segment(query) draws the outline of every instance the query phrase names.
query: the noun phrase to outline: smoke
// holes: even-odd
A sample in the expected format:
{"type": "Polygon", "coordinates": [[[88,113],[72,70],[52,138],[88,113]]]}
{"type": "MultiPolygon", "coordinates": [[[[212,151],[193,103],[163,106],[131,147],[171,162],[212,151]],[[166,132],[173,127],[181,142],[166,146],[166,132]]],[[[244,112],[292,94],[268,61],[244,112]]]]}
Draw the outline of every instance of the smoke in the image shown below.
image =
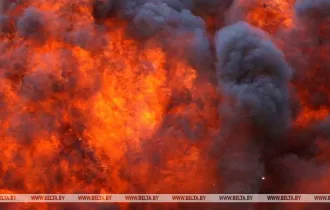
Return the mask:
{"type": "MultiPolygon", "coordinates": [[[[293,9],[291,1],[235,0],[74,0],[50,1],[36,0],[13,3],[5,2],[4,11],[0,18],[0,48],[3,52],[0,56],[0,144],[4,154],[0,169],[6,190],[16,192],[48,192],[127,193],[287,193],[322,193],[328,190],[329,159],[329,122],[326,118],[329,113],[328,55],[329,51],[329,16],[330,1],[297,1],[293,9]]],[[[152,205],[129,206],[121,205],[96,206],[100,209],[154,209],[152,205]]],[[[218,205],[203,205],[200,209],[240,209],[244,208],[255,209],[253,205],[228,206],[218,205]]],[[[160,205],[156,209],[189,209],[189,205],[160,205]]],[[[95,208],[89,206],[75,206],[79,209],[95,208]]],[[[280,204],[279,209],[290,208],[280,204]]]]}
{"type": "Polygon", "coordinates": [[[231,114],[233,119],[240,119],[240,116],[246,116],[247,120],[256,126],[256,128],[262,132],[268,132],[272,134],[283,131],[287,127],[290,118],[288,88],[288,83],[290,79],[291,71],[282,54],[272,43],[266,34],[260,30],[252,27],[242,21],[238,23],[224,28],[216,34],[217,70],[217,75],[221,90],[232,100],[230,106],[224,110],[231,114]]]}
{"type": "Polygon", "coordinates": [[[328,0],[318,0],[314,1],[306,0],[298,0],[295,5],[295,9],[296,13],[299,17],[307,16],[311,16],[311,19],[315,19],[316,16],[328,16],[329,9],[330,3],[328,0]]]}
{"type": "Polygon", "coordinates": [[[23,37],[29,37],[29,36],[38,38],[43,40],[44,33],[44,29],[46,26],[45,18],[41,11],[38,11],[38,9],[32,7],[25,9],[23,16],[21,16],[17,22],[17,26],[18,34],[23,37]]]}
{"type": "Polygon", "coordinates": [[[330,31],[329,16],[326,11],[329,11],[330,1],[297,1],[294,6],[295,10],[295,19],[296,25],[284,39],[287,39],[286,43],[292,43],[283,49],[292,64],[296,68],[295,85],[304,90],[305,94],[302,96],[305,104],[307,103],[310,107],[318,108],[329,105],[327,93],[329,88],[325,78],[327,77],[329,68],[326,55],[329,51],[329,37],[330,31]],[[314,77],[313,81],[308,79],[314,77]]]}
{"type": "MultiPolygon", "coordinates": [[[[328,129],[329,101],[328,97],[329,87],[327,80],[329,69],[328,61],[329,43],[329,1],[307,1],[302,0],[296,2],[294,6],[294,24],[286,33],[278,34],[272,34],[272,38],[276,40],[283,50],[288,61],[295,70],[292,84],[296,92],[294,97],[299,106],[294,108],[293,124],[289,128],[284,137],[279,139],[280,144],[276,148],[272,157],[267,163],[266,172],[268,179],[264,191],[275,193],[325,193],[329,191],[328,185],[329,163],[329,133],[328,129]]],[[[299,205],[291,205],[277,204],[275,208],[282,209],[328,209],[328,205],[305,204],[299,205]]]]}
{"type": "Polygon", "coordinates": [[[282,54],[273,44],[268,36],[261,30],[251,26],[245,22],[239,22],[235,24],[225,27],[218,32],[215,37],[215,42],[217,59],[216,72],[220,91],[223,98],[219,111],[223,122],[222,132],[223,144],[224,148],[220,148],[223,154],[220,164],[221,168],[220,170],[227,187],[224,192],[233,193],[256,193],[260,192],[262,184],[262,178],[264,175],[264,157],[268,147],[272,147],[272,141],[281,136],[287,129],[290,122],[290,104],[288,90],[288,85],[291,75],[291,71],[282,54]]]}
{"type": "MultiPolygon", "coordinates": [[[[224,15],[224,11],[231,5],[232,1],[217,1],[211,0],[207,1],[193,0],[182,1],[174,0],[158,0],[152,1],[142,0],[108,1],[96,1],[94,8],[94,18],[114,16],[123,18],[130,21],[128,28],[129,35],[139,39],[158,39],[171,54],[175,53],[177,57],[187,57],[190,62],[195,67],[199,69],[208,69],[212,67],[213,57],[210,48],[210,41],[207,30],[207,26],[205,22],[199,15],[207,15],[213,18],[214,16],[224,15]]],[[[221,20],[216,20],[221,24],[221,20]]],[[[217,25],[218,28],[223,25],[217,25]]]]}
{"type": "Polygon", "coordinates": [[[155,37],[163,44],[164,48],[176,57],[186,57],[193,66],[202,70],[209,69],[212,64],[212,59],[213,59],[210,46],[210,42],[207,35],[205,22],[200,17],[196,16],[189,10],[181,6],[181,8],[177,10],[171,6],[175,5],[173,0],[171,5],[160,1],[156,2],[147,2],[140,6],[133,18],[131,27],[129,32],[140,38],[146,38],[155,37]]]}
{"type": "Polygon", "coordinates": [[[227,12],[226,17],[225,15],[225,20],[227,24],[233,24],[240,21],[244,20],[244,16],[251,6],[256,5],[258,2],[258,0],[248,0],[244,1],[238,0],[233,0],[232,6],[231,6],[227,12]]]}

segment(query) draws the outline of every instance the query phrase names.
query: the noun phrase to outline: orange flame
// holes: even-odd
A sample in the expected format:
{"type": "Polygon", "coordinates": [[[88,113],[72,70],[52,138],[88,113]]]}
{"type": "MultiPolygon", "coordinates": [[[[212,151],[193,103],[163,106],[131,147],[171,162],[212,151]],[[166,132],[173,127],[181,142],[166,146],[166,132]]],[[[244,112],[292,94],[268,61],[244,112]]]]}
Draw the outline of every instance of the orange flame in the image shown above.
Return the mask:
{"type": "MultiPolygon", "coordinates": [[[[206,191],[215,186],[216,169],[208,166],[211,160],[205,160],[210,142],[209,136],[201,135],[196,137],[203,143],[191,143],[183,133],[184,126],[177,123],[176,132],[170,132],[172,128],[163,134],[159,134],[162,127],[169,120],[165,115],[174,116],[188,121],[188,129],[198,129],[200,121],[205,121],[210,125],[208,129],[218,129],[215,105],[204,96],[205,92],[209,93],[208,98],[216,95],[213,85],[197,82],[198,72],[184,60],[171,58],[156,40],[142,45],[126,36],[123,23],[112,19],[106,25],[107,29],[102,33],[93,27],[92,4],[91,0],[77,1],[66,0],[56,1],[46,1],[39,0],[29,2],[24,6],[35,6],[44,16],[46,23],[43,28],[46,38],[41,41],[27,38],[17,34],[2,40],[1,46],[4,50],[0,59],[9,61],[0,72],[0,101],[1,111],[0,132],[3,155],[1,160],[2,192],[8,191],[20,193],[75,193],[79,192],[118,193],[136,192],[139,185],[149,192],[167,192],[174,189],[179,189],[183,192],[197,192],[206,191]],[[188,92],[191,97],[187,104],[178,105],[168,111],[174,93],[188,92]],[[62,37],[66,30],[87,32],[87,38],[82,44],[69,41],[76,33],[69,33],[68,37],[62,37]],[[152,154],[158,155],[158,143],[162,144],[159,172],[153,172],[152,154]],[[91,45],[88,37],[101,40],[99,46],[91,45]],[[191,178],[191,182],[186,182],[188,174],[191,178]],[[205,105],[199,107],[196,101],[205,105]]],[[[51,209],[46,205],[39,205],[39,209],[51,209]]],[[[16,19],[18,12],[12,12],[11,17],[16,19]]]]}
{"type": "Polygon", "coordinates": [[[294,15],[293,6],[295,0],[270,0],[272,1],[264,0],[258,0],[252,5],[248,5],[248,12],[246,16],[247,21],[253,25],[271,33],[275,32],[281,28],[289,28],[293,27],[293,13],[294,15]]]}

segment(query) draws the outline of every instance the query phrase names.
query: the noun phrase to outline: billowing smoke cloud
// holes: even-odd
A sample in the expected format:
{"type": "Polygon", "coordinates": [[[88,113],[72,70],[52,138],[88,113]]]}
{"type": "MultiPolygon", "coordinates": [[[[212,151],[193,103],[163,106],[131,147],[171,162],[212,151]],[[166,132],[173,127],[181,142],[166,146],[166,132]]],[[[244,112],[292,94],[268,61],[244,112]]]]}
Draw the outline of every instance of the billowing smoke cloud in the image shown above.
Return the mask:
{"type": "Polygon", "coordinates": [[[239,22],[221,29],[216,35],[215,40],[217,59],[217,65],[216,69],[219,88],[224,99],[220,107],[220,114],[224,124],[222,129],[223,137],[227,143],[227,147],[224,151],[222,163],[229,163],[222,170],[223,177],[227,178],[229,187],[227,192],[234,193],[258,193],[261,188],[264,171],[263,158],[264,148],[270,147],[272,138],[280,136],[287,128],[289,123],[290,115],[288,91],[288,83],[290,79],[291,71],[282,54],[273,44],[265,33],[259,29],[255,28],[244,22],[239,22]],[[238,174],[244,174],[244,179],[238,174]],[[230,161],[234,160],[235,164],[230,161]]]}
{"type": "Polygon", "coordinates": [[[151,37],[160,36],[162,41],[168,50],[178,55],[176,56],[183,56],[188,57],[193,64],[201,69],[210,68],[212,56],[210,52],[210,45],[206,34],[204,21],[199,17],[192,14],[190,10],[184,9],[178,11],[169,6],[168,4],[160,2],[147,2],[141,6],[132,20],[134,33],[139,36],[146,37],[151,37]],[[209,67],[205,66],[209,65],[209,67]]]}
{"type": "Polygon", "coordinates": [[[288,90],[288,84],[291,75],[291,71],[282,54],[272,43],[266,34],[259,29],[254,28],[243,22],[240,22],[234,25],[226,27],[219,32],[216,36],[217,68],[217,75],[220,87],[226,96],[233,100],[226,111],[234,110],[229,113],[237,116],[232,119],[242,119],[238,116],[244,116],[262,132],[269,132],[272,134],[283,130],[288,125],[290,117],[288,90]]]}
{"type": "Polygon", "coordinates": [[[136,38],[145,39],[158,37],[158,40],[160,40],[171,54],[175,54],[179,57],[187,57],[194,67],[205,70],[212,67],[213,57],[210,51],[210,43],[206,29],[206,23],[199,15],[207,15],[213,18],[222,20],[214,20],[220,23],[216,27],[221,27],[223,17],[215,17],[224,15],[224,11],[228,9],[232,2],[232,0],[219,1],[211,0],[206,1],[194,0],[181,1],[177,0],[157,0],[153,1],[147,0],[126,0],[122,1],[110,0],[105,1],[96,1],[94,8],[94,16],[98,19],[102,19],[111,16],[123,17],[131,21],[129,28],[129,34],[136,38]]]}

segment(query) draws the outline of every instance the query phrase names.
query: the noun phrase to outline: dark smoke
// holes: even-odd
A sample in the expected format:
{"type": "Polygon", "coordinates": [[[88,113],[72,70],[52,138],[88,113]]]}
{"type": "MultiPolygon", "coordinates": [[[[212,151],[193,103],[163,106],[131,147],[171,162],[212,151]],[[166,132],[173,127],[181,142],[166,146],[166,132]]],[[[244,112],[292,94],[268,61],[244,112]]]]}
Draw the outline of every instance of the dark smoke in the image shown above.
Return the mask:
{"type": "Polygon", "coordinates": [[[261,188],[264,164],[261,157],[263,147],[270,147],[273,136],[278,136],[286,130],[289,122],[290,117],[288,91],[288,83],[290,79],[291,70],[285,61],[283,56],[280,52],[272,43],[266,34],[260,30],[251,26],[244,22],[240,22],[233,25],[225,27],[217,33],[215,39],[217,58],[217,66],[216,70],[219,87],[224,98],[220,108],[220,115],[223,119],[224,123],[223,132],[229,133],[225,140],[230,142],[224,156],[228,156],[221,162],[229,164],[223,170],[226,174],[223,175],[231,187],[225,192],[233,193],[237,192],[244,193],[258,193],[261,188]],[[244,173],[244,179],[240,175],[244,173]]]}
{"type": "Polygon", "coordinates": [[[272,43],[266,34],[260,30],[252,27],[242,21],[238,23],[224,28],[216,35],[217,69],[217,75],[221,90],[224,92],[225,96],[229,95],[231,101],[230,107],[226,108],[226,113],[233,115],[233,120],[241,119],[241,116],[246,115],[248,121],[255,125],[259,130],[272,133],[279,132],[286,128],[289,122],[290,116],[288,90],[288,83],[290,79],[291,71],[282,54],[272,43]]]}
{"type": "MultiPolygon", "coordinates": [[[[13,50],[11,41],[0,43],[3,53],[0,57],[0,126],[5,120],[9,127],[0,133],[17,139],[22,146],[29,146],[41,133],[46,136],[54,133],[60,139],[61,149],[51,163],[37,163],[36,167],[55,167],[55,173],[44,172],[49,180],[55,180],[37,192],[50,191],[60,185],[69,185],[71,181],[65,180],[60,164],[64,158],[70,165],[68,170],[79,179],[82,186],[89,186],[88,191],[99,193],[100,189],[95,189],[91,180],[96,179],[95,184],[104,183],[108,179],[107,173],[94,153],[84,143],[84,131],[88,125],[89,116],[73,104],[72,100],[83,101],[91,99],[103,87],[102,76],[105,66],[111,65],[120,70],[121,63],[105,56],[96,62],[92,69],[81,72],[71,51],[59,47],[59,57],[46,53],[40,58],[43,68],[34,68],[33,51],[31,45],[42,46],[47,40],[58,39],[71,46],[84,48],[93,55],[100,53],[107,44],[103,31],[115,29],[107,26],[106,22],[118,22],[119,27],[124,27],[128,37],[138,42],[141,49],[157,43],[166,53],[167,83],[181,84],[171,70],[179,59],[198,71],[194,92],[185,89],[173,91],[163,120],[156,132],[141,145],[142,151],[136,152],[133,145],[125,153],[127,167],[120,170],[121,175],[133,193],[145,193],[152,189],[159,193],[329,193],[330,162],[329,158],[330,144],[329,119],[321,120],[305,126],[295,125],[294,121],[304,105],[316,111],[321,107],[329,107],[329,68],[330,0],[297,0],[295,7],[295,26],[284,33],[269,34],[243,21],[250,5],[255,4],[256,0],[239,1],[227,0],[97,0],[92,1],[71,1],[63,10],[72,11],[81,4],[92,4],[94,22],[81,25],[56,13],[46,12],[29,5],[30,1],[12,4],[5,0],[4,13],[0,17],[0,37],[16,37],[20,40],[28,40],[29,44],[16,44],[13,50]],[[211,163],[207,168],[218,168],[215,180],[200,180],[193,186],[183,177],[176,176],[181,173],[196,179],[201,172],[183,164],[175,171],[164,163],[175,157],[185,158],[187,154],[193,153],[196,147],[202,151],[195,164],[205,165],[211,163]],[[25,104],[17,104],[6,99],[7,84],[25,104]],[[150,165],[146,176],[153,185],[149,186],[137,177],[145,165],[150,165]],[[23,11],[18,17],[9,13],[21,4],[23,11]],[[307,93],[303,105],[300,96],[300,92],[307,93]],[[27,113],[23,107],[30,105],[35,108],[27,113]],[[75,166],[86,165],[83,171],[76,170],[75,166]],[[89,84],[82,83],[79,78],[88,78],[89,84]],[[176,179],[176,184],[170,183],[171,178],[176,179]],[[57,60],[56,66],[48,61],[57,60]],[[65,118],[67,113],[72,121],[65,118]],[[46,109],[45,113],[37,111],[46,109]],[[27,72],[28,67],[34,70],[27,72]],[[216,87],[219,92],[212,91],[216,87]]],[[[252,205],[175,205],[129,205],[129,209],[227,209],[258,209],[252,205]]],[[[6,188],[24,190],[24,178],[18,179],[9,175],[16,173],[16,168],[10,168],[3,175],[6,188]]],[[[330,206],[310,205],[277,205],[268,205],[269,209],[328,209],[330,206]]],[[[120,209],[115,205],[96,206],[92,205],[78,206],[62,205],[53,207],[59,209],[120,209]]],[[[15,159],[24,168],[24,160],[18,153],[15,159]]],[[[112,186],[105,186],[106,190],[112,191],[112,186]]],[[[145,73],[153,68],[146,67],[145,73]]],[[[85,18],[82,13],[77,18],[85,18]]],[[[47,178],[42,177],[40,182],[47,178]]]]}

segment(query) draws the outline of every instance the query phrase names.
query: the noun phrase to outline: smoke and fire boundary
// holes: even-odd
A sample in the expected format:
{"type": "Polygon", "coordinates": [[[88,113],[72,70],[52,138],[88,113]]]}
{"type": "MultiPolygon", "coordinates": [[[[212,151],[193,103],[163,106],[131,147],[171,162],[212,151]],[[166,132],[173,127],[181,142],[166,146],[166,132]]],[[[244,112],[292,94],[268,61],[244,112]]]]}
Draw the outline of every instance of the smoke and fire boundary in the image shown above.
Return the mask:
{"type": "MultiPolygon", "coordinates": [[[[0,5],[0,50],[0,146],[2,153],[0,161],[1,193],[206,193],[329,193],[330,145],[329,118],[330,103],[328,78],[329,70],[330,0],[99,0],[1,0],[0,5]]],[[[240,204],[133,204],[108,205],[94,204],[9,204],[0,207],[5,209],[213,209],[328,209],[330,204],[266,204],[262,205],[240,204]]]]}

